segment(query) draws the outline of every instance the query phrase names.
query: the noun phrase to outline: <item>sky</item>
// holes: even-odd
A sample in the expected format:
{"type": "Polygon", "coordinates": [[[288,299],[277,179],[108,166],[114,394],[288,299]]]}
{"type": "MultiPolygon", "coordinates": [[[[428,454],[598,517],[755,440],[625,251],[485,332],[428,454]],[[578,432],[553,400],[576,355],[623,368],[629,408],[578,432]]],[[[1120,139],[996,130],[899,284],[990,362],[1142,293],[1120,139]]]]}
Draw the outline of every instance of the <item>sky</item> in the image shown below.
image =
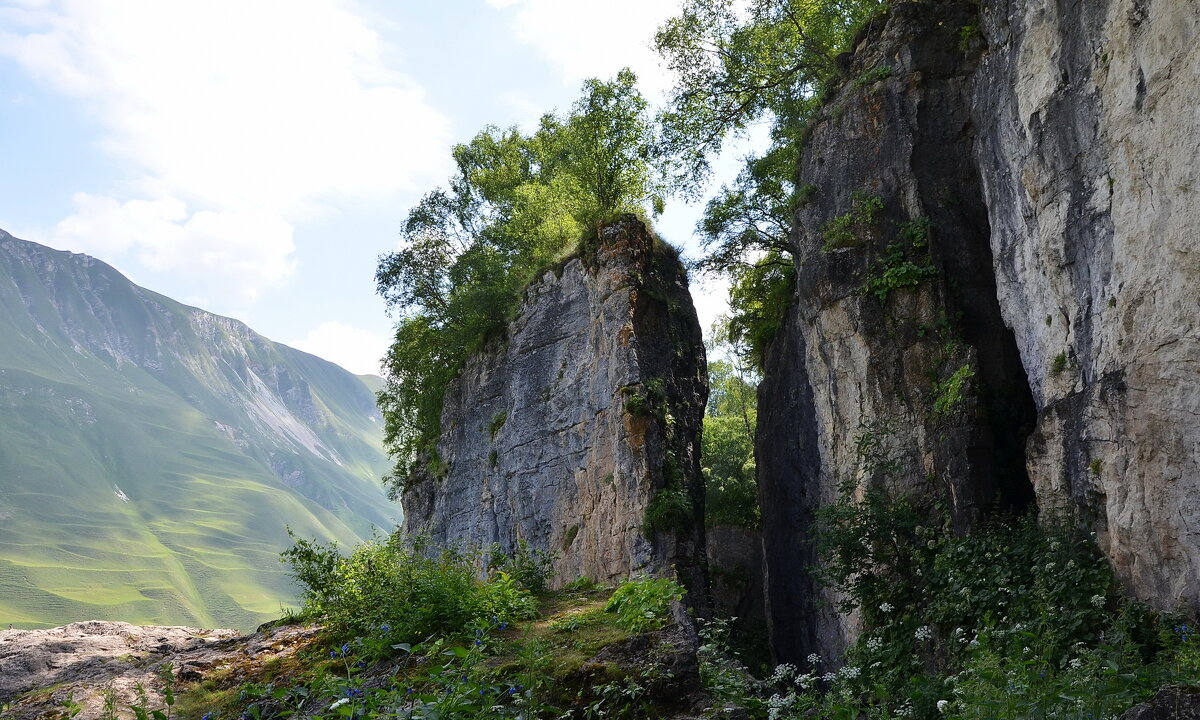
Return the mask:
{"type": "MultiPolygon", "coordinates": [[[[543,112],[568,110],[586,77],[608,78],[631,66],[651,104],[660,104],[672,81],[649,46],[655,28],[678,10],[678,0],[202,0],[0,0],[0,227],[21,238],[103,259],[139,284],[180,301],[241,320],[267,337],[319,355],[359,374],[377,373],[394,322],[373,290],[377,257],[399,247],[401,222],[420,196],[447,181],[452,169],[450,149],[488,125],[532,128],[543,112]]],[[[675,201],[655,224],[661,235],[694,256],[699,252],[693,229],[703,206],[675,201]]],[[[692,278],[692,289],[704,328],[724,309],[726,289],[720,281],[692,278]]],[[[756,143],[753,138],[732,146],[720,159],[713,187],[736,174],[738,159],[756,143]]]]}

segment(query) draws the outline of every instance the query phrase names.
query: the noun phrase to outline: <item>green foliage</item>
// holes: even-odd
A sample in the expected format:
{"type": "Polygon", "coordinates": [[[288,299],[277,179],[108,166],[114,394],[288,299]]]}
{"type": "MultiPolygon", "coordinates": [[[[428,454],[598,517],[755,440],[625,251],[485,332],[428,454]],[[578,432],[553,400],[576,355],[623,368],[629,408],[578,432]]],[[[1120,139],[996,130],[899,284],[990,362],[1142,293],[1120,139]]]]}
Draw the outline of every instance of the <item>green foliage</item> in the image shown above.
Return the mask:
{"type": "Polygon", "coordinates": [[[334,632],[346,635],[367,633],[373,628],[389,626],[392,637],[408,642],[434,633],[454,634],[483,619],[496,617],[506,621],[529,616],[535,608],[532,596],[505,572],[495,572],[484,582],[478,578],[477,564],[471,556],[446,550],[431,557],[407,545],[398,533],[381,540],[377,538],[357,546],[349,556],[342,556],[335,546],[300,539],[281,555],[301,588],[306,613],[321,618],[334,632]]]}
{"type": "MultiPolygon", "coordinates": [[[[915,718],[1025,718],[1034,707],[1047,718],[1108,717],[1128,708],[1167,682],[1180,678],[1179,651],[1163,633],[1164,621],[1137,604],[1122,600],[1110,567],[1091,539],[1068,526],[1028,518],[995,520],[977,527],[967,536],[956,536],[937,507],[927,507],[876,486],[854,493],[848,490],[839,501],[819,512],[823,579],[844,593],[843,611],[859,611],[865,632],[847,652],[842,669],[826,676],[827,691],[779,695],[776,702],[790,708],[782,717],[797,717],[815,708],[832,715],[854,706],[862,717],[888,717],[898,713],[915,718]]],[[[809,674],[792,680],[803,688],[813,688],[813,680],[821,671],[818,663],[809,674]]]]}
{"type": "Polygon", "coordinates": [[[865,72],[855,79],[855,86],[859,88],[864,88],[891,77],[894,72],[893,68],[889,66],[879,66],[869,71],[865,72]]]}
{"type": "Polygon", "coordinates": [[[975,24],[966,24],[959,28],[959,49],[963,52],[967,52],[970,48],[972,44],[980,35],[979,27],[975,24]]]}
{"type": "Polygon", "coordinates": [[[528,591],[535,594],[544,594],[548,589],[549,582],[554,576],[553,566],[558,558],[557,553],[543,550],[531,549],[525,539],[520,539],[517,543],[513,553],[505,554],[496,543],[489,548],[489,564],[492,569],[506,574],[528,591]]]}
{"type": "Polygon", "coordinates": [[[795,145],[795,134],[818,107],[815,97],[827,80],[838,73],[835,57],[846,48],[857,27],[886,8],[884,0],[840,0],[836,2],[811,2],[807,0],[755,0],[743,9],[718,0],[685,0],[680,13],[658,29],[654,45],[676,77],[667,112],[663,113],[664,141],[688,176],[697,180],[708,170],[707,155],[719,149],[728,133],[741,131],[757,120],[770,115],[774,120],[773,137],[776,146],[795,145]]]}
{"type": "Polygon", "coordinates": [[[755,0],[743,9],[719,0],[685,0],[680,13],[659,28],[654,45],[676,78],[667,109],[660,117],[665,152],[682,185],[696,190],[709,170],[708,158],[721,148],[728,134],[741,132],[760,119],[771,118],[771,147],[761,156],[749,158],[733,186],[725,186],[709,204],[699,228],[710,253],[700,265],[707,269],[725,271],[745,265],[747,259],[763,252],[788,253],[787,233],[795,207],[802,201],[793,177],[808,125],[820,106],[819,91],[839,72],[835,57],[847,48],[858,27],[888,6],[886,0],[839,0],[835,2],[811,2],[807,0],[755,0]]]}
{"type": "Polygon", "coordinates": [[[933,396],[932,411],[935,416],[945,416],[951,414],[964,401],[970,380],[975,376],[974,370],[970,364],[965,364],[960,367],[945,380],[935,382],[933,388],[933,396]]]}
{"type": "Polygon", "coordinates": [[[710,394],[703,424],[701,453],[706,490],[706,525],[730,524],[750,528],[758,528],[762,520],[758,502],[754,451],[757,399],[756,386],[749,372],[730,361],[717,360],[709,363],[710,394]]]}
{"type": "Polygon", "coordinates": [[[650,538],[657,533],[674,531],[686,527],[693,517],[693,502],[688,492],[676,481],[658,489],[646,508],[643,529],[645,535],[650,538]]]}
{"type": "Polygon", "coordinates": [[[400,314],[393,343],[385,359],[386,385],[377,398],[385,419],[385,444],[397,465],[389,482],[394,495],[436,448],[444,392],[470,354],[501,333],[525,286],[539,271],[571,251],[578,241],[616,213],[661,209],[663,186],[652,171],[655,136],[633,73],[624,69],[612,81],[585,81],[582,96],[565,117],[545,115],[537,131],[527,136],[514,129],[486,128],[469,143],[453,148],[457,170],[446,189],[432,190],[410,212],[403,228],[404,248],[380,257],[376,286],[390,308],[400,314]]]}
{"type": "Polygon", "coordinates": [[[728,337],[740,356],[746,359],[754,368],[761,370],[765,359],[764,354],[769,344],[785,321],[795,288],[796,270],[791,258],[777,253],[768,253],[752,265],[734,270],[729,299],[731,313],[728,326],[728,337]]]}
{"type": "Polygon", "coordinates": [[[1066,353],[1060,353],[1054,357],[1051,366],[1050,371],[1052,375],[1057,376],[1061,374],[1067,367],[1068,363],[1068,358],[1066,353]]]}
{"type": "Polygon", "coordinates": [[[883,305],[892,291],[908,287],[915,287],[937,278],[937,271],[929,262],[927,256],[919,263],[907,257],[905,245],[901,243],[891,243],[885,250],[882,258],[876,261],[864,281],[863,288],[864,292],[875,297],[883,305]]]}
{"type": "MultiPolygon", "coordinates": [[[[157,674],[162,684],[162,707],[155,709],[151,709],[148,694],[141,684],[136,685],[137,702],[131,705],[130,709],[134,716],[135,720],[170,720],[176,700],[175,691],[175,677],[171,663],[164,663],[159,669],[157,674]]],[[[111,703],[107,698],[105,704],[106,710],[110,707],[111,703]]]]}
{"type": "Polygon", "coordinates": [[[866,191],[857,190],[852,193],[851,199],[852,209],[847,213],[837,216],[825,223],[821,230],[824,242],[822,250],[827,251],[858,246],[863,242],[865,233],[868,228],[876,224],[884,205],[882,197],[869,195],[866,191]]]}
{"type": "Polygon", "coordinates": [[[993,520],[962,536],[954,535],[936,507],[924,507],[876,488],[856,493],[849,487],[841,499],[821,513],[821,545],[827,580],[846,595],[841,611],[859,611],[864,631],[842,659],[810,656],[802,667],[781,664],[764,683],[753,680],[730,650],[728,629],[720,623],[701,630],[700,671],[708,692],[729,704],[748,710],[751,717],[790,720],[809,718],[1003,720],[1112,718],[1171,683],[1195,683],[1200,676],[1200,637],[1186,619],[1160,615],[1121,596],[1109,566],[1090,539],[1072,527],[1025,518],[993,520]]]}
{"type": "Polygon", "coordinates": [[[923,216],[903,223],[900,227],[899,234],[902,239],[915,249],[923,249],[928,246],[932,229],[932,221],[928,216],[923,216]]]}
{"type": "Polygon", "coordinates": [[[671,603],[681,601],[685,591],[678,583],[668,578],[644,578],[624,581],[612,595],[605,607],[605,612],[616,613],[619,625],[632,632],[644,632],[661,628],[669,622],[671,617],[671,603]]]}
{"type": "Polygon", "coordinates": [[[650,378],[643,383],[622,387],[622,391],[627,397],[622,407],[626,413],[639,417],[664,420],[667,414],[665,385],[662,378],[650,378]]]}
{"type": "Polygon", "coordinates": [[[494,441],[496,434],[504,425],[507,419],[507,413],[503,411],[496,414],[488,425],[489,439],[494,441]]]}

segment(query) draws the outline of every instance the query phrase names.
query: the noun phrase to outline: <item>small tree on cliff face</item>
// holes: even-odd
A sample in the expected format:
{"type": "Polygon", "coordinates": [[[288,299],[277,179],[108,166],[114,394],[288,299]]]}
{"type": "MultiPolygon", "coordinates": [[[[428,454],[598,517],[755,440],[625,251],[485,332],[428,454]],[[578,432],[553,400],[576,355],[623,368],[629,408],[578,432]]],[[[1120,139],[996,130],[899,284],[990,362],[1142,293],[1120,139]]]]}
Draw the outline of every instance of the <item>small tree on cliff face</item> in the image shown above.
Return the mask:
{"type": "Polygon", "coordinates": [[[380,257],[376,275],[377,290],[399,317],[394,342],[385,359],[385,387],[377,397],[385,419],[385,443],[397,466],[388,482],[394,495],[399,492],[421,456],[435,466],[444,390],[472,352],[503,327],[524,286],[544,267],[575,246],[585,233],[616,212],[661,210],[662,183],[657,182],[652,163],[655,135],[634,75],[626,68],[612,81],[587,80],[581,97],[565,118],[547,114],[532,135],[488,126],[468,143],[453,148],[456,170],[447,187],[429,192],[410,212],[402,230],[403,248],[380,257]]]}
{"type": "Polygon", "coordinates": [[[791,281],[788,233],[796,206],[816,188],[797,189],[794,175],[809,122],[821,105],[821,89],[838,76],[836,56],[847,48],[858,27],[888,7],[890,0],[753,0],[740,9],[725,0],[684,0],[680,13],[659,27],[654,44],[676,78],[667,109],[661,114],[662,148],[681,184],[695,191],[709,172],[708,158],[721,149],[726,138],[764,120],[771,122],[771,147],[759,157],[749,157],[735,182],[722,188],[709,203],[697,229],[709,254],[698,263],[705,270],[733,273],[741,298],[735,296],[735,323],[764,317],[764,323],[746,325],[741,332],[759,339],[750,344],[759,348],[773,334],[774,310],[747,313],[736,305],[747,298],[782,298],[785,305],[791,281]]]}

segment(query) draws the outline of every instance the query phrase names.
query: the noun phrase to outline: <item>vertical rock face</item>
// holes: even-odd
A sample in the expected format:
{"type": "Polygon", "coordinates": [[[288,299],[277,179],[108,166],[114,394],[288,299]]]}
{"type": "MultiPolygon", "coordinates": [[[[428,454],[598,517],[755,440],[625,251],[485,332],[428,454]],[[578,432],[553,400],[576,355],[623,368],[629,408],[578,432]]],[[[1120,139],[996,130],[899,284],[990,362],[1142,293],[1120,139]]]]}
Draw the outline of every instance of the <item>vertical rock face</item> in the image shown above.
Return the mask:
{"type": "Polygon", "coordinates": [[[508,553],[524,540],[531,548],[558,553],[555,582],[560,585],[582,577],[608,582],[640,572],[662,572],[674,565],[683,583],[703,596],[703,490],[699,470],[699,434],[707,393],[706,365],[700,329],[687,287],[686,273],[674,253],[631,215],[601,229],[598,239],[583,254],[544,274],[530,286],[504,338],[472,357],[446,393],[439,446],[444,472],[411,481],[403,496],[407,530],[427,534],[435,544],[497,544],[508,553]],[[657,519],[656,530],[647,527],[648,514],[657,519]]]}
{"type": "Polygon", "coordinates": [[[888,17],[867,28],[844,64],[848,81],[817,120],[799,163],[802,204],[795,218],[796,296],[786,322],[767,353],[757,443],[769,620],[775,654],[792,662],[811,650],[835,652],[856,633],[855,618],[835,615],[804,569],[816,560],[812,544],[814,512],[844,492],[883,482],[918,497],[947,499],[959,531],[993,508],[1020,509],[1035,501],[1043,515],[1064,510],[1094,526],[1100,546],[1133,593],[1163,609],[1200,603],[1200,281],[1200,102],[1200,5],[1186,0],[966,0],[961,2],[898,3],[888,17]]]}
{"type": "Polygon", "coordinates": [[[836,653],[857,628],[855,618],[837,616],[821,598],[806,570],[816,561],[811,541],[814,510],[839,496],[875,483],[949,505],[956,525],[963,530],[991,506],[1022,507],[1032,498],[1020,451],[1034,415],[1012,334],[1003,326],[993,281],[987,217],[972,160],[971,82],[977,51],[960,45],[960,28],[971,23],[975,13],[970,3],[900,4],[889,17],[866,30],[859,50],[847,64],[849,81],[816,122],[801,161],[799,176],[805,201],[797,212],[793,239],[798,288],[788,322],[768,354],[765,381],[761,389],[758,451],[764,522],[769,612],[774,650],[781,659],[795,661],[812,651],[836,653]]]}
{"type": "Polygon", "coordinates": [[[1077,3],[1042,0],[994,0],[984,3],[983,27],[989,46],[976,86],[975,112],[980,128],[978,151],[991,227],[999,297],[1007,323],[1013,328],[1039,410],[1037,429],[1029,445],[1029,467],[1041,508],[1081,508],[1094,525],[1100,545],[1132,592],[1159,607],[1200,606],[1200,387],[1200,101],[1200,5],[1189,0],[1093,0],[1077,3]]]}

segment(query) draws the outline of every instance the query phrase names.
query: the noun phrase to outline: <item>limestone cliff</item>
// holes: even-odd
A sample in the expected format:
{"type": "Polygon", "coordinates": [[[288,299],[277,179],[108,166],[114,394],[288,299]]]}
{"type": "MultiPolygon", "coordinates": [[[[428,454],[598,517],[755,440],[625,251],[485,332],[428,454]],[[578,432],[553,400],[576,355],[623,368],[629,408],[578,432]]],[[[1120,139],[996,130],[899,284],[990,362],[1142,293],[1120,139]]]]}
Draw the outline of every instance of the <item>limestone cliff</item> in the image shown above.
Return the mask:
{"type": "Polygon", "coordinates": [[[1200,610],[1200,378],[1200,102],[1200,5],[1189,0],[1111,0],[1081,3],[997,0],[985,3],[982,26],[989,44],[976,85],[974,114],[981,127],[977,155],[988,210],[999,298],[1006,322],[1012,327],[1040,414],[1027,456],[1040,507],[1071,505],[1083,510],[1120,577],[1136,595],[1163,609],[1181,605],[1200,610]]]}
{"type": "Polygon", "coordinates": [[[821,112],[802,153],[798,176],[802,199],[792,237],[798,287],[786,322],[767,354],[757,445],[771,639],[779,658],[796,660],[812,650],[837,651],[855,632],[855,619],[834,615],[809,577],[813,512],[845,489],[887,480],[918,496],[946,498],[960,531],[994,508],[1022,509],[1035,499],[1042,510],[1071,506],[1095,524],[1101,546],[1132,591],[1159,606],[1200,605],[1200,537],[1196,532],[1200,421],[1197,341],[1200,265],[1193,248],[1200,211],[1193,186],[1200,148],[1200,119],[1192,90],[1198,85],[1200,7],[1185,0],[1114,0],[1080,3],[1044,0],[902,3],[862,32],[854,52],[843,60],[847,81],[821,112]]]}
{"type": "Polygon", "coordinates": [[[641,572],[661,573],[674,565],[685,584],[703,594],[703,490],[699,470],[699,434],[707,393],[704,349],[684,270],[674,253],[632,215],[605,226],[583,252],[533,281],[504,336],[472,357],[445,395],[439,451],[442,470],[408,482],[403,498],[407,531],[427,534],[435,544],[497,545],[509,552],[522,540],[534,549],[556,552],[556,584],[583,577],[606,582],[641,572]]]}

